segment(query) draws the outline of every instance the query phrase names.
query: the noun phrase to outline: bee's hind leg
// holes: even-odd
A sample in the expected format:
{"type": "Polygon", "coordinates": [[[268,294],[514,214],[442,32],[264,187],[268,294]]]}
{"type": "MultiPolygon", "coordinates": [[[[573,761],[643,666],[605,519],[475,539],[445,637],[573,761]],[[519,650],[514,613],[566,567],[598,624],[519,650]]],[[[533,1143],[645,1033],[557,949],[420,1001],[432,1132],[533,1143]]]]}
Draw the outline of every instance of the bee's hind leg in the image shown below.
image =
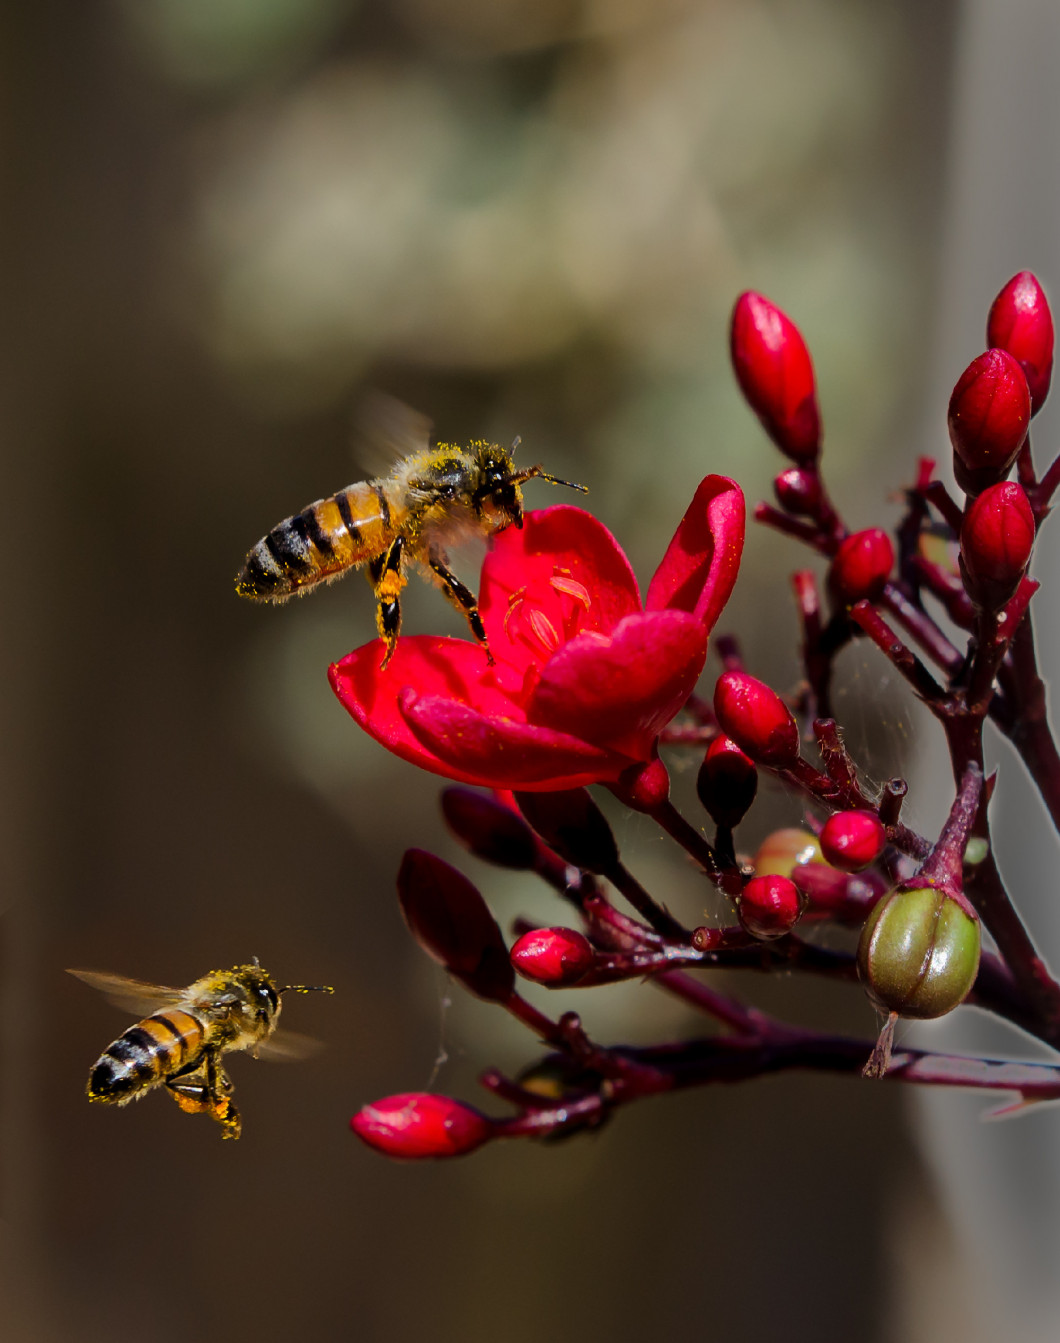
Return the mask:
{"type": "Polygon", "coordinates": [[[386,643],[386,649],[380,670],[386,667],[394,653],[401,626],[400,593],[408,580],[403,572],[404,538],[399,535],[384,554],[370,566],[369,575],[378,604],[377,611],[377,627],[379,635],[386,643]]]}
{"type": "Polygon", "coordinates": [[[213,1053],[208,1053],[203,1065],[194,1071],[173,1077],[166,1084],[166,1088],[183,1112],[191,1114],[207,1113],[222,1126],[222,1137],[226,1139],[239,1138],[241,1131],[241,1116],[231,1097],[232,1085],[213,1053]]]}
{"type": "Polygon", "coordinates": [[[494,665],[495,661],[491,652],[475,594],[450,570],[445,559],[437,554],[432,554],[429,559],[430,568],[445,596],[465,615],[473,635],[482,646],[486,654],[489,665],[494,665]]]}

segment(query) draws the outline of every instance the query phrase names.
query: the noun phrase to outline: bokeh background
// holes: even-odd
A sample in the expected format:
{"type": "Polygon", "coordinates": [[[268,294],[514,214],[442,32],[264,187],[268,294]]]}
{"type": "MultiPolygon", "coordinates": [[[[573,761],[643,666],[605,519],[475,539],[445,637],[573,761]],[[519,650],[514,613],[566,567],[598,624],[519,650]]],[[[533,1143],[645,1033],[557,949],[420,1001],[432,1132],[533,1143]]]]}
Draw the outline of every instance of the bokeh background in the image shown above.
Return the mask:
{"type": "MultiPolygon", "coordinates": [[[[977,1158],[947,1171],[947,1119],[925,1149],[917,1116],[897,1088],[793,1076],[636,1106],[597,1136],[552,1147],[512,1143],[453,1164],[402,1167],[373,1156],[347,1133],[348,1115],[376,1095],[430,1086],[475,1100],[475,1073],[490,1062],[516,1071],[538,1051],[525,1031],[447,985],[403,930],[393,880],[406,846],[433,848],[479,880],[500,918],[557,916],[547,895],[461,855],[440,826],[437,780],[416,774],[362,736],[329,694],[325,667],[372,634],[372,596],[357,578],[280,611],[238,603],[230,582],[250,544],[284,515],[358,477],[355,406],[377,388],[429,415],[444,440],[522,437],[526,456],[591,487],[590,501],[647,579],[696,484],[708,470],[738,475],[751,499],[766,496],[778,463],[735,391],[726,358],[727,315],[738,291],[762,289],[799,321],[818,365],[831,485],[853,525],[890,521],[917,452],[944,456],[947,388],[981,345],[986,305],[1012,271],[1031,265],[1058,291],[1057,218],[1055,183],[1057,22],[1048,3],[851,3],[845,0],[39,0],[6,9],[2,23],[3,308],[0,410],[7,500],[2,777],[5,1337],[19,1340],[248,1339],[622,1340],[669,1334],[730,1340],[976,1339],[989,1242],[965,1233],[992,1218],[971,1196],[977,1158]],[[125,1023],[63,970],[78,965],[176,984],[255,954],[282,979],[335,984],[336,997],[289,1000],[285,1022],[326,1042],[324,1053],[295,1067],[232,1064],[246,1131],[236,1146],[157,1096],[124,1113],[87,1107],[87,1067],[125,1023]]],[[[788,542],[752,530],[744,573],[726,619],[756,669],[786,685],[797,677],[797,629],[784,574],[804,557],[788,542]]],[[[925,733],[877,660],[856,654],[845,665],[844,717],[851,742],[879,777],[917,767],[925,733]]],[[[638,985],[573,1000],[601,1040],[676,1038],[700,1028],[678,1007],[638,985]]],[[[647,824],[617,816],[623,850],[641,878],[690,920],[718,917],[696,876],[647,824]]],[[[739,986],[777,1011],[872,1033],[874,1017],[857,990],[782,982],[739,986]]],[[[407,630],[460,629],[434,592],[410,592],[407,630]]],[[[779,797],[756,812],[744,843],[798,814],[779,797]]],[[[1010,1153],[1055,1116],[997,1128],[1010,1153]]],[[[685,801],[697,761],[674,764],[685,801]]]]}

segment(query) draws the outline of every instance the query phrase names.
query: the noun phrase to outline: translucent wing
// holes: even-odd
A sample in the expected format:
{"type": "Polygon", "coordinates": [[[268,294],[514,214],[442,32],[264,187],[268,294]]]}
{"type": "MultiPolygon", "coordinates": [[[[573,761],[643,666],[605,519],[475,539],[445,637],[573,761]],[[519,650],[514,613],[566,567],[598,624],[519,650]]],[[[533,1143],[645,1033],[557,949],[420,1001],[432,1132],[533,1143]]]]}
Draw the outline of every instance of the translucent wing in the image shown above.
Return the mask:
{"type": "Polygon", "coordinates": [[[430,445],[433,426],[430,419],[397,398],[375,388],[362,393],[355,406],[351,419],[351,442],[354,459],[366,479],[387,476],[396,462],[415,453],[426,451],[430,445]]]}
{"type": "Polygon", "coordinates": [[[280,1028],[265,1041],[260,1044],[255,1051],[258,1057],[274,1062],[292,1062],[304,1059],[320,1052],[323,1047],[323,1043],[310,1036],[280,1028]]]}
{"type": "Polygon", "coordinates": [[[188,991],[112,974],[79,969],[71,969],[67,971],[98,991],[114,1006],[139,1016],[145,1016],[161,1008],[174,1005],[184,1000],[188,991]]]}

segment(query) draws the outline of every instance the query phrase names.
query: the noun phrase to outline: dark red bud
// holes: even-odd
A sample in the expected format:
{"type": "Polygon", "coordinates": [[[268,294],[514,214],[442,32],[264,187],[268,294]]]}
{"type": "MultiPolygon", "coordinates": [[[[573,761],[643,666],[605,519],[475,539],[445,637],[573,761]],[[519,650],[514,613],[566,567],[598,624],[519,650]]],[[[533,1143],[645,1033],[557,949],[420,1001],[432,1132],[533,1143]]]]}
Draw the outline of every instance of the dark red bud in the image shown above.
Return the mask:
{"type": "Polygon", "coordinates": [[[389,1156],[406,1159],[442,1158],[468,1154],[493,1136],[493,1125],[488,1118],[472,1108],[446,1096],[429,1093],[404,1093],[387,1097],[363,1108],[351,1119],[350,1126],[354,1133],[369,1146],[389,1156]]]}
{"type": "Polygon", "coordinates": [[[879,596],[891,573],[894,563],[893,545],[887,533],[878,528],[870,528],[848,535],[840,545],[832,563],[829,573],[829,585],[837,601],[843,605],[852,605],[863,599],[873,600],[879,596]]]}
{"type": "Polygon", "coordinates": [[[954,467],[959,486],[969,493],[975,493],[1006,475],[1026,438],[1031,414],[1031,401],[1026,377],[1018,361],[1004,349],[993,348],[972,361],[956,384],[949,403],[948,426],[954,453],[954,467]]]}
{"type": "Polygon", "coordinates": [[[987,327],[987,344],[1005,350],[1019,362],[1026,376],[1032,401],[1032,414],[1037,413],[1049,392],[1054,350],[1054,328],[1050,308],[1043,290],[1033,272],[1023,271],[1014,276],[1001,290],[990,309],[987,327]]]}
{"type": "Polygon", "coordinates": [[[532,981],[552,987],[563,987],[576,983],[587,971],[594,959],[593,947],[582,934],[572,929],[559,927],[534,930],[520,937],[510,951],[511,962],[520,975],[532,981]]]}
{"type": "Polygon", "coordinates": [[[967,591],[974,602],[988,610],[998,610],[1015,591],[1029,563],[1035,536],[1034,515],[1025,491],[1018,483],[1003,481],[984,490],[967,508],[961,530],[961,565],[967,591]]]}
{"type": "Polygon", "coordinates": [[[623,772],[617,781],[610,785],[612,792],[626,805],[634,810],[649,814],[665,804],[669,797],[670,786],[669,775],[661,759],[656,757],[645,764],[632,766],[623,772]]]}
{"type": "Polygon", "coordinates": [[[813,462],[819,454],[821,434],[814,373],[808,349],[798,329],[782,311],[758,293],[746,292],[736,301],[731,326],[731,355],[735,374],[746,399],[777,446],[796,463],[813,462]]]}
{"type": "Polygon", "coordinates": [[[507,1002],[514,988],[514,975],[503,936],[479,891],[462,873],[428,852],[412,849],[404,854],[397,881],[399,899],[408,927],[425,952],[442,964],[474,994],[488,1001],[507,1002]]]}
{"type": "Polygon", "coordinates": [[[486,861],[502,867],[523,870],[531,868],[535,863],[537,848],[532,832],[520,816],[488,795],[461,787],[452,787],[442,791],[441,804],[445,819],[451,830],[470,852],[486,861]]]}
{"type": "Polygon", "coordinates": [[[717,683],[714,696],[714,712],[722,729],[753,761],[777,768],[791,765],[799,755],[800,743],[798,726],[791,712],[781,699],[769,686],[744,672],[729,671],[722,674],[717,683]]]}
{"type": "Polygon", "coordinates": [[[728,737],[721,735],[712,741],[707,751],[697,779],[697,792],[704,807],[716,825],[731,829],[738,825],[754,801],[757,790],[757,769],[748,755],[728,737]]]}
{"type": "Polygon", "coordinates": [[[804,905],[804,898],[796,885],[789,878],[774,875],[753,877],[744,887],[738,899],[738,916],[743,929],[753,937],[764,940],[774,939],[790,932],[800,918],[804,905]]]}
{"type": "Polygon", "coordinates": [[[835,814],[826,822],[821,832],[820,841],[823,856],[832,866],[848,873],[857,872],[873,863],[882,852],[886,842],[886,831],[875,813],[865,810],[852,810],[835,814]]]}
{"type": "Polygon", "coordinates": [[[536,832],[565,862],[597,874],[604,874],[613,870],[618,861],[618,849],[608,822],[585,788],[553,792],[531,793],[516,792],[516,800],[526,819],[536,832]]]}
{"type": "Polygon", "coordinates": [[[779,504],[786,512],[798,516],[815,517],[819,511],[821,500],[821,492],[820,481],[816,471],[800,467],[790,467],[776,476],[773,483],[775,495],[779,504]]]}

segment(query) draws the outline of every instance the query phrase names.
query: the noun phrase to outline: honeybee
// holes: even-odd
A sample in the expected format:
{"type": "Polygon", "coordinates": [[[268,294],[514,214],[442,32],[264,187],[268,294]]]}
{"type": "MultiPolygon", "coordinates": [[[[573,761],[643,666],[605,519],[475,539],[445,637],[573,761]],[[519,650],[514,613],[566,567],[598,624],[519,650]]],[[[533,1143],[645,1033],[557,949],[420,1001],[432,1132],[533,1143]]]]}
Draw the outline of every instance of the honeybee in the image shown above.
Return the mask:
{"type": "Polygon", "coordinates": [[[512,457],[520,441],[517,437],[510,448],[475,440],[464,449],[445,443],[404,456],[387,476],[358,482],[282,521],[251,549],[235,582],[237,594],[253,600],[281,602],[366,563],[377,603],[377,629],[387,647],[381,665],[384,669],[394,653],[401,626],[400,598],[410,564],[435,584],[467,620],[473,635],[483,647],[490,664],[494,663],[474,593],[451,571],[449,549],[473,536],[488,537],[511,525],[523,526],[521,485],[533,478],[585,492],[586,487],[553,477],[539,465],[517,470],[512,457]]]}
{"type": "Polygon", "coordinates": [[[293,1059],[313,1047],[313,1042],[289,1032],[274,1034],[281,1007],[280,996],[286,992],[334,992],[327,986],[278,986],[256,960],[252,964],[212,971],[182,990],[115,975],[79,970],[69,972],[105,994],[115,1005],[146,1015],[111,1044],[92,1067],[87,1086],[89,1101],[122,1106],[163,1085],[183,1111],[194,1114],[207,1113],[221,1126],[223,1139],[238,1139],[242,1120],[232,1098],[233,1087],[221,1064],[222,1055],[247,1049],[256,1056],[293,1059]]]}

